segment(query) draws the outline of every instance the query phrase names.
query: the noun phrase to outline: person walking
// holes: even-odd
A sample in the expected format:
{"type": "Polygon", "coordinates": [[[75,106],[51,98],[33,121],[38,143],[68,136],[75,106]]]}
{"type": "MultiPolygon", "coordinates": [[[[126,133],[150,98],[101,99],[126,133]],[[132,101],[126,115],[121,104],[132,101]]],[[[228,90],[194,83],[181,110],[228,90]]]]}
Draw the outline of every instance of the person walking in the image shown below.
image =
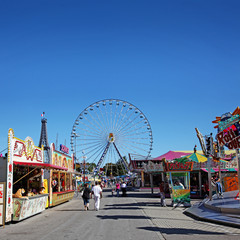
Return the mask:
{"type": "Polygon", "coordinates": [[[124,181],[121,185],[122,195],[124,198],[126,196],[127,186],[125,182],[124,181]]]}
{"type": "Polygon", "coordinates": [[[161,203],[160,203],[162,207],[166,207],[165,195],[165,191],[164,182],[162,181],[161,180],[159,188],[160,190],[160,195],[161,203]]]}
{"type": "Polygon", "coordinates": [[[220,179],[221,178],[216,177],[215,179],[216,187],[217,195],[218,199],[219,197],[223,198],[223,190],[222,185],[220,179]]]}
{"type": "Polygon", "coordinates": [[[117,197],[119,197],[120,185],[120,183],[118,181],[116,184],[116,189],[117,197]]]}
{"type": "Polygon", "coordinates": [[[87,182],[84,186],[83,194],[82,196],[84,203],[84,208],[85,212],[87,210],[89,210],[89,201],[91,197],[91,190],[89,189],[89,185],[87,182]]]}
{"type": "Polygon", "coordinates": [[[100,198],[102,198],[102,190],[97,181],[96,180],[95,185],[92,189],[92,194],[94,194],[95,208],[96,211],[98,211],[100,207],[100,198]]]}

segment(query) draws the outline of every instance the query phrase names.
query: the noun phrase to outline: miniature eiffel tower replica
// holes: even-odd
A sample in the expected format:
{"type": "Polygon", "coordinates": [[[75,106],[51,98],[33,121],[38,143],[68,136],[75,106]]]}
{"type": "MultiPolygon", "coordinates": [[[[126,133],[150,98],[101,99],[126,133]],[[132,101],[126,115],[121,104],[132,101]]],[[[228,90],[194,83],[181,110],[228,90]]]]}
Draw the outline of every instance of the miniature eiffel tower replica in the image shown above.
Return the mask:
{"type": "Polygon", "coordinates": [[[47,126],[47,119],[45,117],[45,113],[44,111],[42,115],[41,113],[42,118],[41,121],[41,134],[39,143],[38,147],[40,147],[41,148],[43,144],[44,150],[44,159],[45,163],[50,163],[50,148],[48,143],[47,126]]]}

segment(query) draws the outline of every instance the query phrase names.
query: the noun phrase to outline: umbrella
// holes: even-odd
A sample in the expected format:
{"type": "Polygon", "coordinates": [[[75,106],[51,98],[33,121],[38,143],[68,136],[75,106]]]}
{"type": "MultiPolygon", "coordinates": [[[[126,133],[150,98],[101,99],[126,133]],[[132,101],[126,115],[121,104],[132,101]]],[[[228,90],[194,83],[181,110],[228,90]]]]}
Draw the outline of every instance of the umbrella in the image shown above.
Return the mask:
{"type": "Polygon", "coordinates": [[[185,156],[189,160],[199,163],[206,162],[207,161],[207,157],[206,157],[202,155],[197,153],[195,153],[185,156]]]}

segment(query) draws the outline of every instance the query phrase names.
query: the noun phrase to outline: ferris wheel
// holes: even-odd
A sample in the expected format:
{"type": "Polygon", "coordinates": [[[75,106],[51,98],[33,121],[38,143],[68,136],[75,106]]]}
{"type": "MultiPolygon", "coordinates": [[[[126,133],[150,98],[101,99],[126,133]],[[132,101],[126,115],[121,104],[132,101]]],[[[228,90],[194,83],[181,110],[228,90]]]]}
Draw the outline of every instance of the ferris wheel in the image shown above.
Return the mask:
{"type": "Polygon", "coordinates": [[[142,156],[146,159],[150,158],[150,153],[152,149],[153,140],[151,127],[145,115],[135,106],[125,101],[114,99],[106,99],[93,103],[82,111],[74,122],[71,134],[71,149],[78,160],[79,158],[87,159],[88,163],[96,163],[94,174],[98,172],[101,165],[108,163],[115,163],[119,162],[128,173],[128,157],[129,153],[142,156]]]}

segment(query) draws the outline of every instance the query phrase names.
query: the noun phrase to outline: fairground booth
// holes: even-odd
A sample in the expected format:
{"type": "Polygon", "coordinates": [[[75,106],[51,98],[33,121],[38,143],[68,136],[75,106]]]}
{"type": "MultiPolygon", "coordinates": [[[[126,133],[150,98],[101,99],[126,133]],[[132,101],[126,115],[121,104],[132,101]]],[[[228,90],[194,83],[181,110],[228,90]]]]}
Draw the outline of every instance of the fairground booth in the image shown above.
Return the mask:
{"type": "Polygon", "coordinates": [[[45,164],[43,158],[43,149],[35,146],[33,141],[29,136],[24,140],[19,139],[14,136],[14,131],[9,128],[8,137],[8,151],[7,158],[1,158],[0,167],[0,181],[6,182],[6,195],[5,222],[15,221],[19,221],[28,217],[32,216],[45,210],[48,197],[48,194],[43,193],[43,173],[42,169],[52,167],[48,164],[45,164]]]}
{"type": "Polygon", "coordinates": [[[53,142],[50,149],[51,153],[51,164],[57,167],[45,173],[45,177],[50,180],[48,181],[49,189],[49,206],[55,206],[64,202],[68,201],[72,199],[74,195],[74,189],[73,174],[75,174],[74,169],[74,160],[73,156],[71,156],[67,155],[69,149],[62,145],[60,145],[60,151],[59,151],[55,149],[55,145],[53,142]]]}
{"type": "Polygon", "coordinates": [[[177,204],[182,204],[185,206],[190,206],[190,173],[192,170],[193,166],[193,162],[186,162],[182,163],[178,162],[168,162],[164,161],[164,166],[167,177],[169,181],[169,187],[173,206],[177,204]]]}

